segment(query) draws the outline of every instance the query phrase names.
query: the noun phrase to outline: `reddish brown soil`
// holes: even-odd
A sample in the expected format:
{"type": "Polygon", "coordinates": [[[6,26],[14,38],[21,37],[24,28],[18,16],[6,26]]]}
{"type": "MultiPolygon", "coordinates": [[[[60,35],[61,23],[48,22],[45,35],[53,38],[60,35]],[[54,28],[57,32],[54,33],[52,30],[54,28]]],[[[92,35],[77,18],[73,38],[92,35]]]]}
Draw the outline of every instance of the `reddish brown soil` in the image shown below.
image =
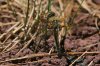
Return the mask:
{"type": "MultiPolygon", "coordinates": [[[[100,35],[98,31],[95,26],[95,18],[92,16],[88,14],[90,13],[86,12],[79,12],[75,18],[75,25],[72,29],[71,31],[71,35],[70,36],[66,36],[66,38],[64,42],[64,48],[66,52],[85,52],[87,50],[89,52],[91,52],[100,51],[100,35]],[[94,45],[93,46],[89,48],[90,45],[94,45]]],[[[0,66],[67,66],[69,65],[82,54],[73,55],[75,54],[70,55],[68,54],[65,56],[63,56],[60,58],[57,56],[37,57],[29,59],[20,60],[12,61],[1,63],[0,62],[0,66]],[[38,61],[39,62],[34,62],[34,61],[38,61]]],[[[76,62],[73,66],[86,66],[90,64],[91,61],[93,63],[89,66],[100,66],[100,55],[98,52],[97,54],[91,53],[92,54],[87,54],[83,56],[77,61],[76,62]]],[[[29,55],[34,53],[32,49],[28,48],[24,49],[19,55],[15,55],[22,47],[22,45],[18,44],[18,46],[17,46],[12,50],[8,52],[3,52],[5,53],[0,54],[0,61],[2,61],[12,58],[22,57],[26,55],[29,55]]],[[[39,49],[36,49],[36,53],[45,53],[49,51],[54,44],[54,38],[55,37],[51,36],[47,39],[47,44],[44,44],[46,45],[41,44],[39,49]]],[[[15,20],[10,18],[8,19],[9,18],[2,19],[4,18],[0,18],[0,22],[10,22],[10,20],[16,21],[15,20]]],[[[9,29],[10,26],[5,26],[7,27],[0,27],[0,32],[1,34],[5,32],[5,30],[9,29]]],[[[0,15],[5,15],[2,13],[0,13],[0,15]]],[[[99,26],[100,28],[100,25],[99,26]]]]}

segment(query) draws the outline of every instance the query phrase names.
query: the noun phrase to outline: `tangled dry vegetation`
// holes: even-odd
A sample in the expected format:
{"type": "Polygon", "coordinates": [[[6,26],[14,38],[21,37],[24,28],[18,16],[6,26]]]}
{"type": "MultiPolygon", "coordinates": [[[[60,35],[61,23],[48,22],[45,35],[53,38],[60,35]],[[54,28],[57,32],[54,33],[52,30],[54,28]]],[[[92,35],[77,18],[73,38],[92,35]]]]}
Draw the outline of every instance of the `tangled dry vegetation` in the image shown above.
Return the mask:
{"type": "Polygon", "coordinates": [[[79,0],[75,0],[77,1],[71,0],[0,0],[0,66],[4,66],[2,65],[9,66],[25,66],[23,65],[30,66],[85,66],[93,66],[100,65],[99,63],[100,61],[100,34],[99,30],[100,26],[100,4],[95,5],[97,4],[91,1],[93,0],[83,0],[85,1],[79,0]]]}

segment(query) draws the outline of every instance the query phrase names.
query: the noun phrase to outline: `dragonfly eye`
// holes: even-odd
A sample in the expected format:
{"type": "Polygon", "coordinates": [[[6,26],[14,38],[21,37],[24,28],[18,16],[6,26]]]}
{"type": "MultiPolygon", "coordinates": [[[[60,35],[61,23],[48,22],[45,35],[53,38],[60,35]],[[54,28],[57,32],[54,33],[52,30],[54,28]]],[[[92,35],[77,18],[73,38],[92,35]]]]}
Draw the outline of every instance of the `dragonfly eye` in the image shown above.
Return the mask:
{"type": "Polygon", "coordinates": [[[49,12],[48,16],[47,14],[47,19],[48,19],[55,16],[55,13],[53,12],[49,12]]]}

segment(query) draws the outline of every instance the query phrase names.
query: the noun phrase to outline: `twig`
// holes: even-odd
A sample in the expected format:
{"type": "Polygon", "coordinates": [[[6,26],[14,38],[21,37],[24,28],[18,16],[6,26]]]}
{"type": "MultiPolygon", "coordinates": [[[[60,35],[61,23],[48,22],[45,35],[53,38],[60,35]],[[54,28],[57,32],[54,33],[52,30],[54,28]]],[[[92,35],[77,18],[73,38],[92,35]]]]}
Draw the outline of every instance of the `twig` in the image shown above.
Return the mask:
{"type": "Polygon", "coordinates": [[[86,54],[87,51],[86,51],[74,61],[68,66],[74,66],[72,65],[76,63],[75,62],[79,60],[82,56],[86,54]]]}
{"type": "MultiPolygon", "coordinates": [[[[57,55],[57,53],[51,53],[53,54],[46,53],[42,53],[40,54],[34,54],[28,55],[21,57],[9,59],[4,61],[0,61],[0,63],[2,63],[10,61],[20,60],[29,58],[38,57],[51,56],[57,55]]],[[[99,54],[100,52],[89,52],[85,51],[87,52],[67,52],[67,54],[72,55],[83,54],[75,60],[71,65],[72,65],[84,55],[87,54],[99,54]]]]}
{"type": "Polygon", "coordinates": [[[12,22],[4,23],[0,22],[0,28],[2,26],[6,26],[16,24],[18,22],[12,22]]]}
{"type": "Polygon", "coordinates": [[[91,66],[93,62],[93,60],[87,65],[90,66],[91,66]]]}
{"type": "Polygon", "coordinates": [[[37,33],[37,31],[32,37],[27,43],[28,44],[23,45],[25,46],[15,55],[19,55],[24,49],[28,47],[32,40],[34,40],[37,33]]]}

